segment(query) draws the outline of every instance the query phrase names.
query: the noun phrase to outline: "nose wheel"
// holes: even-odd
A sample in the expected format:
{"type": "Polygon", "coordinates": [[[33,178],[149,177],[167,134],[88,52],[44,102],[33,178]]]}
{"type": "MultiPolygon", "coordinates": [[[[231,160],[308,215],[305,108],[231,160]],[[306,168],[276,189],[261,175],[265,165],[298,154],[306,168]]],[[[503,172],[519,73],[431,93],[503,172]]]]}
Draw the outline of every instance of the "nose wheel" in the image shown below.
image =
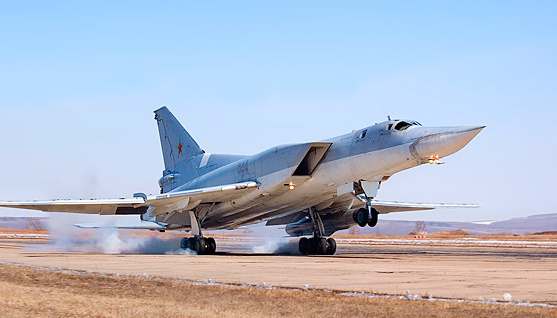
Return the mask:
{"type": "Polygon", "coordinates": [[[370,206],[368,206],[369,216],[368,224],[370,227],[374,227],[377,225],[379,213],[376,209],[370,206]]]}

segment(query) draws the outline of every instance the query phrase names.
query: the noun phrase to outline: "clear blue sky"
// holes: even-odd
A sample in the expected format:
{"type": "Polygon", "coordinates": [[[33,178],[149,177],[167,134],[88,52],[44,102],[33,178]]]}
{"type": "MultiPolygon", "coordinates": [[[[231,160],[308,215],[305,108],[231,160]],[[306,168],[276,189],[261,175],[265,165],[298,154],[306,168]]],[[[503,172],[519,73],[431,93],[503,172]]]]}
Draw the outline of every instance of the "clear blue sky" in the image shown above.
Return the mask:
{"type": "MultiPolygon", "coordinates": [[[[272,4],[255,1],[192,2],[24,2],[4,2],[0,8],[0,200],[130,196],[134,192],[157,193],[157,182],[163,168],[153,110],[167,104],[204,149],[214,153],[253,154],[277,144],[320,140],[386,120],[387,116],[416,119],[426,125],[487,125],[486,129],[464,150],[446,159],[446,165],[420,167],[396,175],[380,189],[379,199],[404,201],[481,203],[482,208],[471,210],[445,210],[396,214],[388,218],[422,220],[472,220],[503,219],[556,211],[557,105],[557,1],[538,1],[394,2],[282,1],[272,4]]],[[[14,213],[2,208],[0,214],[14,213]]]]}

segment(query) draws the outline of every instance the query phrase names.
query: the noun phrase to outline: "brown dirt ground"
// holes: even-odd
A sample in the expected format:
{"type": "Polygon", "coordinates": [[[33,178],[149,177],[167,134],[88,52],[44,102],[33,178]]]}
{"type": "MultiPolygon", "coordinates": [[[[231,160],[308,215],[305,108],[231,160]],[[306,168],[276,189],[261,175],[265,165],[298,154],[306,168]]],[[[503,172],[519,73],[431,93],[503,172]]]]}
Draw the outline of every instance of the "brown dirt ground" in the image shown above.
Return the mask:
{"type": "Polygon", "coordinates": [[[2,228],[0,228],[0,234],[49,234],[47,230],[18,229],[2,228]]]}
{"type": "Polygon", "coordinates": [[[557,317],[557,309],[508,306],[488,304],[470,304],[364,298],[341,296],[322,291],[267,290],[251,288],[194,285],[164,278],[145,278],[126,276],[111,276],[88,273],[62,273],[15,266],[0,265],[0,304],[3,317],[121,317],[161,315],[172,317],[291,317],[428,317],[557,317]]]}

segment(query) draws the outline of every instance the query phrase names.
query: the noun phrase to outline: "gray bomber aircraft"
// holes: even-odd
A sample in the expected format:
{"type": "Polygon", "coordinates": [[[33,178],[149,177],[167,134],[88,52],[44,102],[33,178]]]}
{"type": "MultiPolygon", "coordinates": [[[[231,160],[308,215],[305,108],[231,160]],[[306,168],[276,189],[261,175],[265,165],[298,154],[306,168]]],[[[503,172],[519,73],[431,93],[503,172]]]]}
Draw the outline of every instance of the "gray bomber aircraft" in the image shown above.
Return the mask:
{"type": "MultiPolygon", "coordinates": [[[[300,236],[299,249],[302,254],[335,254],[336,240],[325,237],[354,225],[374,227],[377,223],[379,214],[395,212],[433,209],[437,207],[473,207],[465,204],[423,204],[379,201],[375,199],[381,183],[386,181],[395,173],[423,164],[440,164],[440,159],[456,152],[469,143],[485,126],[424,128],[417,121],[391,120],[323,141],[278,146],[251,156],[212,154],[204,151],[165,106],[155,111],[160,136],[165,168],[159,182],[161,193],[157,195],[134,194],[132,198],[75,200],[28,201],[21,202],[9,201],[0,202],[1,207],[21,208],[51,212],[63,212],[108,215],[139,215],[140,220],[134,223],[126,222],[113,225],[124,229],[175,230],[191,231],[192,237],[182,239],[181,247],[194,250],[199,254],[211,254],[217,250],[214,238],[203,236],[202,230],[234,229],[243,226],[265,221],[267,225],[285,225],[286,232],[292,236],[300,236]]],[[[97,228],[100,224],[77,224],[84,228],[97,228]]]]}

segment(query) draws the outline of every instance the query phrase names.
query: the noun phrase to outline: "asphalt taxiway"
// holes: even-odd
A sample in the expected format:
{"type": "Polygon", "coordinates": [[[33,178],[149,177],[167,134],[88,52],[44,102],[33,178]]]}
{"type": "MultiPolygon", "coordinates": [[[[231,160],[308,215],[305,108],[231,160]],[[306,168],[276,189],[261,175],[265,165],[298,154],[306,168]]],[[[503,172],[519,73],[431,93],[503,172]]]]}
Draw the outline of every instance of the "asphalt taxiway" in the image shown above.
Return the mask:
{"type": "MultiPolygon", "coordinates": [[[[347,240],[338,240],[338,253],[333,256],[306,256],[269,253],[271,249],[277,250],[277,246],[260,245],[252,240],[233,238],[219,239],[217,255],[174,255],[112,254],[50,251],[44,242],[40,244],[24,241],[0,240],[0,260],[11,263],[120,274],[160,276],[200,282],[206,281],[239,284],[268,285],[301,288],[314,288],[386,294],[404,294],[408,292],[425,296],[472,299],[502,299],[504,294],[512,295],[512,299],[557,304],[557,246],[530,247],[525,245],[481,246],[456,246],[452,244],[441,245],[417,243],[402,244],[389,242],[362,244],[347,240]]],[[[294,246],[293,242],[282,246],[284,253],[294,246]]]]}

